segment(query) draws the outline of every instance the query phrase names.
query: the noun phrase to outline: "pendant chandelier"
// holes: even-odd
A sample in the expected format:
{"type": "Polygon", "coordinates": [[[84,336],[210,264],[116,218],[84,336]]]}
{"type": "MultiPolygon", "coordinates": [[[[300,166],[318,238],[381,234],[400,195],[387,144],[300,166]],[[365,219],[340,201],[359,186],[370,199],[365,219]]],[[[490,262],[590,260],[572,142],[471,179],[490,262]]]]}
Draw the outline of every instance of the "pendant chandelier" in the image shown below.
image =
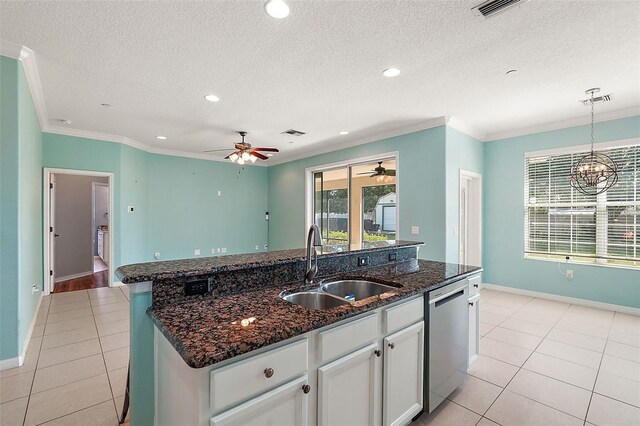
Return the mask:
{"type": "Polygon", "coordinates": [[[590,153],[584,156],[576,163],[572,166],[570,177],[570,183],[573,188],[586,195],[592,196],[603,193],[612,187],[618,181],[618,167],[614,160],[605,154],[594,151],[594,94],[600,91],[599,87],[586,90],[585,94],[590,95],[591,113],[591,149],[590,153]]]}

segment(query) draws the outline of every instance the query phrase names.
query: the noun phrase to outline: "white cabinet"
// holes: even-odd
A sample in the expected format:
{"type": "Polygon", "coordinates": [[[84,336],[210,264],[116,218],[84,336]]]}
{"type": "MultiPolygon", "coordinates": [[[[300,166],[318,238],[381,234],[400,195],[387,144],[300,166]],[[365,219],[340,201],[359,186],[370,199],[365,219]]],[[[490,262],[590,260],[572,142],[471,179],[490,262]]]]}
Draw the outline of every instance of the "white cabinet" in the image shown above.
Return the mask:
{"type": "Polygon", "coordinates": [[[423,405],[424,331],[424,322],[419,322],[387,337],[384,340],[383,418],[383,425],[400,425],[409,423],[414,416],[421,410],[423,405]]]}
{"type": "Polygon", "coordinates": [[[108,266],[109,262],[109,233],[105,231],[98,231],[98,240],[97,238],[98,254],[99,256],[108,266]]]}
{"type": "Polygon", "coordinates": [[[469,359],[468,363],[470,367],[473,362],[478,358],[479,352],[479,313],[480,295],[476,293],[476,295],[468,299],[469,305],[469,359]]]}
{"type": "Polygon", "coordinates": [[[290,426],[307,426],[308,408],[308,384],[307,375],[263,394],[219,415],[212,417],[210,426],[245,425],[267,425],[290,426]]]}
{"type": "Polygon", "coordinates": [[[380,424],[381,357],[382,353],[378,344],[374,343],[341,358],[318,369],[318,424],[324,426],[367,426],[380,424]]]}

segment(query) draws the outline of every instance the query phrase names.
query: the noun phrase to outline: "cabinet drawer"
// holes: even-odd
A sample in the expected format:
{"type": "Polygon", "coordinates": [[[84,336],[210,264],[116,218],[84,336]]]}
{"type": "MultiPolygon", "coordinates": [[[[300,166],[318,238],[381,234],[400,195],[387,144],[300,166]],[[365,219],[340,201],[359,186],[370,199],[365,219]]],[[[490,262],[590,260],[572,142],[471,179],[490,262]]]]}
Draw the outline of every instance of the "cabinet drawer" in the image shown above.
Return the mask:
{"type": "Polygon", "coordinates": [[[344,355],[369,343],[374,341],[378,336],[377,315],[375,313],[365,317],[331,329],[323,332],[319,333],[320,354],[320,362],[323,363],[339,356],[344,355]]]}
{"type": "Polygon", "coordinates": [[[267,391],[292,379],[305,374],[308,368],[308,343],[306,338],[297,342],[263,353],[216,370],[212,370],[210,374],[210,405],[214,414],[233,405],[267,391]],[[268,377],[267,369],[273,369],[272,374],[268,377]]]}
{"type": "Polygon", "coordinates": [[[424,314],[423,297],[420,297],[388,309],[384,311],[384,315],[385,333],[390,333],[398,330],[408,325],[410,325],[423,318],[424,314]]]}
{"type": "Polygon", "coordinates": [[[480,285],[481,279],[480,275],[476,275],[468,278],[469,288],[469,296],[472,296],[480,293],[480,285]]]}

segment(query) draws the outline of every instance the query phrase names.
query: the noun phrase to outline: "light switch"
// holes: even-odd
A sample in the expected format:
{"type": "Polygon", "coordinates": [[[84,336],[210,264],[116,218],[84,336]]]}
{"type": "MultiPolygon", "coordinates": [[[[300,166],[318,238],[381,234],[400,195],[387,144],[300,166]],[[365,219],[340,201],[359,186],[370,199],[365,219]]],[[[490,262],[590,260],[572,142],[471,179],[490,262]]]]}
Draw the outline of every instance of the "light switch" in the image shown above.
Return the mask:
{"type": "Polygon", "coordinates": [[[200,253],[201,253],[199,249],[195,249],[194,251],[194,255],[200,255],[200,253]]]}
{"type": "Polygon", "coordinates": [[[220,191],[217,191],[217,195],[220,196],[222,196],[222,191],[218,190],[220,191]]]}
{"type": "Polygon", "coordinates": [[[127,210],[129,213],[133,213],[134,211],[134,206],[129,206],[128,205],[127,210]]]}
{"type": "Polygon", "coordinates": [[[419,235],[419,226],[411,226],[411,234],[414,235],[419,235]]]}

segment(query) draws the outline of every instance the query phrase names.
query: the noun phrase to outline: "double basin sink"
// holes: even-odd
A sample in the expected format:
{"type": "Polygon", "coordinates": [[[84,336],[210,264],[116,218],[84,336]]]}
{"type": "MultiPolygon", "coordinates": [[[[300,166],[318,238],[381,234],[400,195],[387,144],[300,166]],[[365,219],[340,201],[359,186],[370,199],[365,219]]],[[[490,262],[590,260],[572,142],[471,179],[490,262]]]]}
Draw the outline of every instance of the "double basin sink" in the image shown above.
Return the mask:
{"type": "Polygon", "coordinates": [[[336,280],[322,283],[317,290],[302,291],[293,293],[283,292],[279,296],[286,301],[303,306],[309,309],[323,310],[330,309],[391,291],[397,290],[398,288],[370,281],[362,280],[336,280]]]}

